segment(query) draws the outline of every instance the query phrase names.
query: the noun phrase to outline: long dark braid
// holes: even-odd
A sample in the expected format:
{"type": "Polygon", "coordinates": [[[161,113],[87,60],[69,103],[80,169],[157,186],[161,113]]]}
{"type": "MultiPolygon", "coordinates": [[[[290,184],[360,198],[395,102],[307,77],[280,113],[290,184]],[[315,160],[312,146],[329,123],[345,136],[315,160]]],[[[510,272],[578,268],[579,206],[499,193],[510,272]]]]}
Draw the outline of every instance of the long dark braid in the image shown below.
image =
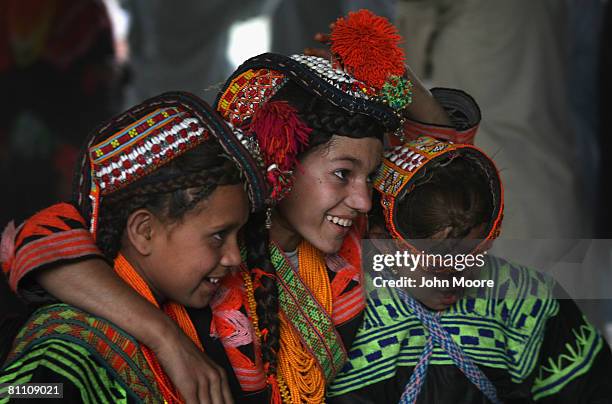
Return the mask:
{"type": "Polygon", "coordinates": [[[280,347],[280,320],[278,316],[279,306],[277,286],[274,277],[275,269],[269,257],[269,233],[265,225],[266,219],[265,211],[251,215],[246,226],[245,239],[247,247],[247,264],[250,269],[258,268],[271,276],[260,276],[260,286],[255,290],[256,310],[260,328],[268,330],[262,342],[262,354],[264,362],[269,364],[269,373],[274,374],[277,368],[277,354],[280,347]]]}
{"type": "MultiPolygon", "coordinates": [[[[309,148],[298,157],[302,158],[317,147],[323,147],[330,142],[333,135],[347,136],[353,138],[361,138],[372,137],[382,140],[384,129],[378,122],[365,115],[349,113],[318,97],[313,96],[294,83],[289,81],[272,97],[271,101],[286,101],[296,108],[300,117],[312,130],[309,139],[309,148]]],[[[269,374],[275,373],[277,369],[277,353],[280,346],[280,336],[279,301],[277,285],[275,279],[276,272],[269,255],[269,234],[265,227],[265,212],[251,215],[247,227],[246,237],[247,251],[247,263],[250,269],[260,269],[269,276],[260,276],[261,284],[255,292],[255,296],[260,328],[267,331],[262,342],[262,352],[263,358],[269,365],[269,374]]]]}

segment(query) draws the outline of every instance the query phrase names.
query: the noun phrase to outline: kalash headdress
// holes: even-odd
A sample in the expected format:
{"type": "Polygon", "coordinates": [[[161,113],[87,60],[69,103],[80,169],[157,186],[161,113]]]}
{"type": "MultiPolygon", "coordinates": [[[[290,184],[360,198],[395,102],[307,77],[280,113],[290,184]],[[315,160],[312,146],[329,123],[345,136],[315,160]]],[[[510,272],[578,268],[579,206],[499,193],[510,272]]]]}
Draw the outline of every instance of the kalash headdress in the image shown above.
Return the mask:
{"type": "Polygon", "coordinates": [[[414,190],[420,174],[444,161],[448,161],[458,156],[468,159],[478,166],[487,179],[492,198],[494,209],[486,227],[486,237],[473,249],[478,252],[488,243],[499,235],[503,216],[503,188],[499,173],[493,161],[483,152],[475,146],[466,144],[455,144],[442,141],[427,136],[423,136],[402,145],[397,146],[385,151],[383,163],[374,182],[374,188],[381,194],[381,203],[387,228],[392,238],[398,241],[414,253],[420,253],[419,249],[410,243],[408,235],[403,233],[397,223],[399,201],[403,200],[408,194],[414,190]]]}
{"type": "Polygon", "coordinates": [[[236,129],[242,131],[241,140],[258,163],[256,170],[266,173],[265,181],[259,184],[266,191],[257,195],[263,198],[254,202],[258,207],[272,205],[280,200],[290,191],[292,183],[292,171],[295,167],[298,154],[307,148],[311,129],[300,118],[296,109],[286,103],[269,101],[288,81],[292,81],[314,97],[320,97],[350,114],[363,114],[376,120],[388,132],[400,131],[404,120],[403,111],[412,101],[412,83],[405,78],[404,54],[399,45],[401,39],[396,28],[385,19],[364,9],[337,20],[331,34],[332,60],[306,55],[293,55],[289,57],[271,53],[266,53],[249,59],[238,68],[225,84],[216,101],[217,111],[236,129]]]}
{"type": "MultiPolygon", "coordinates": [[[[76,199],[84,217],[90,222],[89,229],[95,236],[100,204],[102,199],[124,188],[131,183],[140,179],[212,137],[218,140],[224,150],[244,174],[244,167],[254,166],[251,156],[231,129],[206,102],[191,94],[183,92],[169,92],[149,99],[112,119],[95,130],[88,145],[77,180],[76,199]]],[[[247,178],[247,189],[252,200],[254,190],[247,178]]]]}

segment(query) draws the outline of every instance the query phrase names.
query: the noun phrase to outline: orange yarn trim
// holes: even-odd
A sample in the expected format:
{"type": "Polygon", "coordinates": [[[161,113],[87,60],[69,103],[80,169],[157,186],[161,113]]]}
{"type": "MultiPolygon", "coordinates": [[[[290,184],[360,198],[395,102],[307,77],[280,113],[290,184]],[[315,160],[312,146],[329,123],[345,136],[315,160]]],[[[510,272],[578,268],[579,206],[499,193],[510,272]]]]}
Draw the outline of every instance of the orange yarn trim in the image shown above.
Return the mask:
{"type": "MultiPolygon", "coordinates": [[[[119,254],[115,260],[114,267],[117,274],[129,285],[143,297],[158,308],[160,308],[150,288],[129,262],[125,258],[123,255],[119,254]]],[[[179,396],[178,392],[162,368],[153,352],[147,347],[142,344],[142,351],[152,371],[165,399],[169,403],[182,403],[183,401],[179,396]]],[[[165,305],[163,309],[165,313],[173,319],[186,334],[198,347],[202,351],[204,350],[195,328],[188,315],[184,306],[174,303],[170,303],[165,305]]]]}
{"type": "MultiPolygon", "coordinates": [[[[280,348],[278,354],[279,374],[285,382],[290,394],[291,403],[324,403],[326,382],[324,375],[316,360],[302,343],[300,336],[282,311],[280,315],[280,348]]],[[[298,248],[299,273],[304,283],[310,290],[324,309],[331,314],[333,305],[332,296],[332,291],[323,254],[304,239],[298,248]]]]}

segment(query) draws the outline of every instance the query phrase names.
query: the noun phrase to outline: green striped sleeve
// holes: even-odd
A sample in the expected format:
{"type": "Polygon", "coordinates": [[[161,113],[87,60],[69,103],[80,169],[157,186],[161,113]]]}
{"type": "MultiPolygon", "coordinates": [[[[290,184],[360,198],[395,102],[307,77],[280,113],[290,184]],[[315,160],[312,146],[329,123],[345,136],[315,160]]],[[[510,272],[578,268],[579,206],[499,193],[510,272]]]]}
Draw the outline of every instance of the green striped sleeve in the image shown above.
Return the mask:
{"type": "MultiPolygon", "coordinates": [[[[64,383],[64,398],[66,402],[80,401],[84,403],[128,403],[127,392],[119,383],[110,376],[106,368],[98,363],[88,350],[77,344],[64,340],[51,338],[33,346],[16,360],[9,364],[0,371],[0,383],[16,384],[29,383],[64,383]]],[[[7,403],[9,398],[0,399],[0,404],[7,403]]]]}

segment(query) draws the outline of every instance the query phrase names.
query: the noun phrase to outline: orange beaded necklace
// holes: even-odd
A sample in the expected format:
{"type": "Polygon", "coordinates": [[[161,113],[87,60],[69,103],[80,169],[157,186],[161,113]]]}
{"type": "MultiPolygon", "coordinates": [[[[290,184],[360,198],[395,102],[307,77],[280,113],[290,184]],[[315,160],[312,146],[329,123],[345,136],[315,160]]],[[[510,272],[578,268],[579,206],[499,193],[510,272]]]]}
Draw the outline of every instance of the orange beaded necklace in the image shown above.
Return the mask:
{"type": "MultiPolygon", "coordinates": [[[[279,351],[279,372],[286,381],[291,397],[292,402],[319,404],[324,402],[326,382],[325,377],[317,361],[303,343],[297,330],[290,323],[281,310],[280,316],[281,322],[280,333],[281,347],[279,351]]],[[[309,243],[303,239],[298,248],[298,272],[302,280],[328,314],[332,313],[332,292],[324,256],[321,252],[309,243]]]]}
{"type": "MultiPolygon", "coordinates": [[[[129,285],[143,297],[158,308],[160,308],[150,288],[129,262],[125,258],[123,255],[119,254],[115,260],[114,264],[114,268],[117,274],[129,285]]],[[[171,403],[182,403],[183,401],[179,396],[178,392],[171,382],[169,378],[163,370],[154,353],[147,347],[141,344],[141,348],[147,362],[152,371],[159,386],[166,402],[171,403]]],[[[184,306],[172,302],[164,305],[163,310],[168,316],[172,318],[201,351],[204,351],[202,344],[184,306]]]]}
{"type": "MultiPolygon", "coordinates": [[[[268,382],[272,391],[272,403],[315,403],[319,404],[324,403],[326,380],[316,360],[304,345],[297,331],[287,319],[282,310],[279,314],[281,322],[280,333],[281,344],[278,354],[278,360],[279,366],[276,375],[269,375],[268,382]]],[[[328,313],[332,313],[332,304],[333,300],[332,291],[323,254],[308,242],[303,241],[298,248],[298,267],[299,274],[305,284],[313,293],[321,305],[328,313]]],[[[257,337],[261,338],[256,310],[253,282],[249,272],[243,270],[242,274],[249,306],[249,313],[257,337]]]]}

